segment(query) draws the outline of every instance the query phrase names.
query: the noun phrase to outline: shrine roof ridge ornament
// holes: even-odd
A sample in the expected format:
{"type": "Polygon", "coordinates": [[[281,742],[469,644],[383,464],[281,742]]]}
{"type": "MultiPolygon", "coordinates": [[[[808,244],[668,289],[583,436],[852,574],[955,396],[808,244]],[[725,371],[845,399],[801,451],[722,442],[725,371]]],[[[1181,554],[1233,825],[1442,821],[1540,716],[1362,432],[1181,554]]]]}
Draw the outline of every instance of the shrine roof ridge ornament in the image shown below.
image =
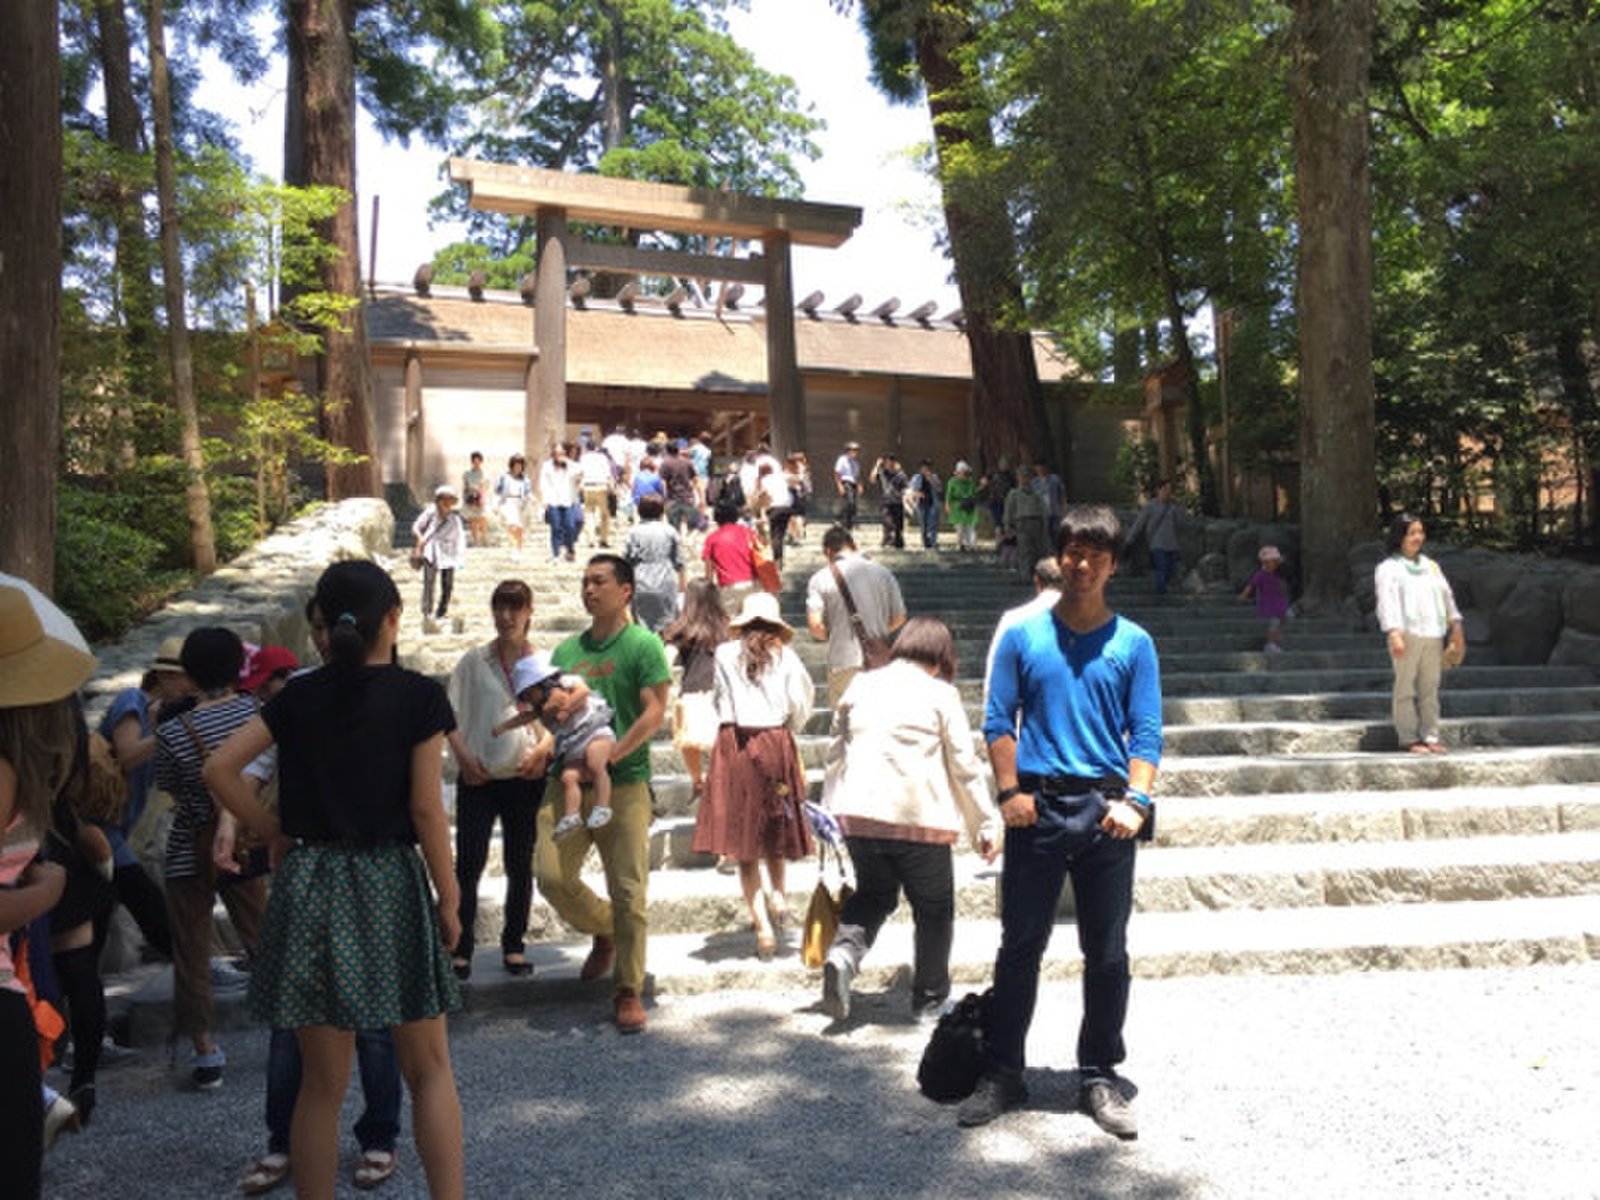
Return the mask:
{"type": "Polygon", "coordinates": [[[793,244],[834,248],[846,241],[861,224],[864,212],[860,207],[754,196],[749,194],[526,167],[455,157],[449,160],[450,180],[469,187],[469,206],[475,210],[528,214],[547,208],[565,210],[568,220],[650,230],[701,233],[751,240],[774,234],[785,234],[793,244]]]}

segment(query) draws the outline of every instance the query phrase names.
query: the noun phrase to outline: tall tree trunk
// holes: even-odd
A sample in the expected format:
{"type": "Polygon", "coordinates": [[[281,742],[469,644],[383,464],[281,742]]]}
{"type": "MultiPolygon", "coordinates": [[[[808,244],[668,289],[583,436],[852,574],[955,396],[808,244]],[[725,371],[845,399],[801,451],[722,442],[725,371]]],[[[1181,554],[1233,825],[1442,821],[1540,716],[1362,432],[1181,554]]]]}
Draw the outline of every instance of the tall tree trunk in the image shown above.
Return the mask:
{"type": "Polygon", "coordinates": [[[1187,314],[1183,304],[1182,291],[1173,259],[1172,237],[1156,192],[1148,147],[1141,137],[1138,147],[1139,183],[1148,224],[1148,234],[1153,252],[1153,272],[1162,295],[1185,398],[1186,429],[1192,469],[1199,488],[1201,509],[1206,516],[1219,516],[1215,477],[1209,458],[1206,419],[1201,399],[1195,358],[1187,330],[1187,314]]]}
{"type": "Polygon", "coordinates": [[[1311,609],[1331,607],[1351,590],[1347,554],[1355,543],[1374,534],[1376,487],[1374,385],[1372,358],[1372,230],[1367,97],[1374,36],[1375,0],[1296,0],[1291,32],[1294,59],[1290,79],[1294,117],[1294,145],[1300,238],[1297,279],[1301,389],[1301,518],[1305,601],[1311,609]]]}
{"type": "Polygon", "coordinates": [[[1003,455],[1018,464],[1036,459],[1050,459],[1071,488],[1069,459],[1053,452],[1030,331],[1019,327],[1026,311],[1017,270],[1018,254],[1005,209],[966,198],[951,184],[953,159],[970,147],[985,151],[993,143],[987,111],[974,97],[974,83],[966,78],[955,52],[973,36],[967,16],[927,11],[918,19],[915,37],[918,65],[925,87],[941,168],[944,213],[966,325],[973,375],[972,410],[979,463],[991,470],[1003,455]]]}
{"type": "Polygon", "coordinates": [[[61,213],[62,161],[58,4],[39,2],[16,5],[8,14],[0,44],[0,369],[0,549],[0,570],[26,578],[46,593],[53,591],[56,490],[60,433],[60,293],[62,264],[61,213]]]}
{"type": "MultiPolygon", "coordinates": [[[[329,293],[359,298],[361,291],[359,231],[356,204],[354,30],[354,0],[289,0],[287,21],[290,99],[286,128],[285,181],[294,185],[334,185],[348,194],[336,213],[318,232],[337,249],[322,271],[321,287],[329,293]]],[[[359,306],[347,315],[343,328],[326,331],[318,372],[324,438],[363,457],[357,464],[329,467],[327,489],[328,499],[382,495],[364,315],[359,306]]]]}
{"type": "Polygon", "coordinates": [[[163,282],[174,403],[179,415],[181,452],[187,474],[186,503],[190,533],[192,566],[200,573],[214,571],[217,559],[208,488],[205,477],[189,332],[187,325],[175,177],[175,158],[168,63],[164,41],[164,0],[149,0],[148,25],[153,120],[163,282]]]}
{"type": "MultiPolygon", "coordinates": [[[[157,297],[152,275],[153,253],[145,223],[142,155],[148,150],[143,119],[134,90],[130,33],[124,0],[96,0],[97,51],[105,96],[107,137],[120,156],[115,222],[116,228],[115,266],[123,328],[127,393],[133,400],[146,399],[160,393],[160,331],[157,316],[157,297]]],[[[131,461],[137,450],[132,440],[123,447],[124,462],[131,461]]],[[[125,426],[131,429],[133,410],[124,410],[125,426]]]]}

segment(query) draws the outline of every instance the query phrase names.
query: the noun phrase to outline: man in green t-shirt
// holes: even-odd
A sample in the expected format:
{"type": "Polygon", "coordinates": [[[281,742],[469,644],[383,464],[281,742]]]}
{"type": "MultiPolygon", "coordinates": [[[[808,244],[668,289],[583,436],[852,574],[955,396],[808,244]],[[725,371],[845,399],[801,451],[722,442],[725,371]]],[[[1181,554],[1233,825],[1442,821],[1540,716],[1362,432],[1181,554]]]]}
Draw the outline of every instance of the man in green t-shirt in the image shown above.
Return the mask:
{"type": "MultiPolygon", "coordinates": [[[[617,740],[611,752],[612,820],[592,830],[585,824],[558,843],[553,836],[555,819],[563,804],[560,779],[552,773],[538,818],[536,870],[541,892],[565,922],[593,936],[593,946],[580,974],[584,980],[598,979],[614,966],[614,1018],[620,1033],[640,1033],[647,1018],[640,999],[645,972],[649,832],[651,821],[649,742],[664,721],[671,675],[661,638],[630,618],[634,576],[632,564],[618,555],[600,554],[589,559],[582,580],[583,603],[592,620],[589,629],[562,642],[551,655],[552,664],[579,677],[613,708],[617,740]],[[580,877],[590,843],[598,848],[606,876],[609,899],[600,898],[580,877]]],[[[592,788],[584,787],[582,811],[586,821],[593,808],[592,788]]]]}

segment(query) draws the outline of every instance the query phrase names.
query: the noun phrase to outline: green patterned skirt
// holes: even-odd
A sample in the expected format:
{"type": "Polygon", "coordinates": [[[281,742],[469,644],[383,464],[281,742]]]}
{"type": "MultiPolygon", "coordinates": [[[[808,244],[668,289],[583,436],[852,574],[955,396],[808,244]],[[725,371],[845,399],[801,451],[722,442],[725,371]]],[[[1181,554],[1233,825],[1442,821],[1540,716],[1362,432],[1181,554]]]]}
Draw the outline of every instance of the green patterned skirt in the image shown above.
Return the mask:
{"type": "Polygon", "coordinates": [[[276,873],[250,985],[250,1005],[255,1016],[275,1028],[327,1026],[348,1030],[383,1029],[459,1009],[459,990],[440,939],[434,899],[421,858],[413,847],[397,845],[368,848],[316,843],[293,848],[276,873]]]}

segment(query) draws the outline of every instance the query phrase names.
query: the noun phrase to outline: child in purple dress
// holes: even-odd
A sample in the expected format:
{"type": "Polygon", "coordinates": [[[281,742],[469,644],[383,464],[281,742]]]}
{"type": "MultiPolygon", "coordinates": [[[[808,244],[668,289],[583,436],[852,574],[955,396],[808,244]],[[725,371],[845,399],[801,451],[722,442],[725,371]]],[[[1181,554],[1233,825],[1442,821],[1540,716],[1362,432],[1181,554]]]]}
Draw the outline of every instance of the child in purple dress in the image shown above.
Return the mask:
{"type": "Polygon", "coordinates": [[[1257,614],[1267,621],[1264,650],[1270,654],[1283,653],[1282,636],[1283,625],[1289,611],[1288,586],[1279,572],[1283,561],[1280,551],[1274,545],[1266,545],[1258,553],[1260,568],[1252,576],[1241,593],[1240,599],[1249,599],[1254,596],[1257,614]]]}

